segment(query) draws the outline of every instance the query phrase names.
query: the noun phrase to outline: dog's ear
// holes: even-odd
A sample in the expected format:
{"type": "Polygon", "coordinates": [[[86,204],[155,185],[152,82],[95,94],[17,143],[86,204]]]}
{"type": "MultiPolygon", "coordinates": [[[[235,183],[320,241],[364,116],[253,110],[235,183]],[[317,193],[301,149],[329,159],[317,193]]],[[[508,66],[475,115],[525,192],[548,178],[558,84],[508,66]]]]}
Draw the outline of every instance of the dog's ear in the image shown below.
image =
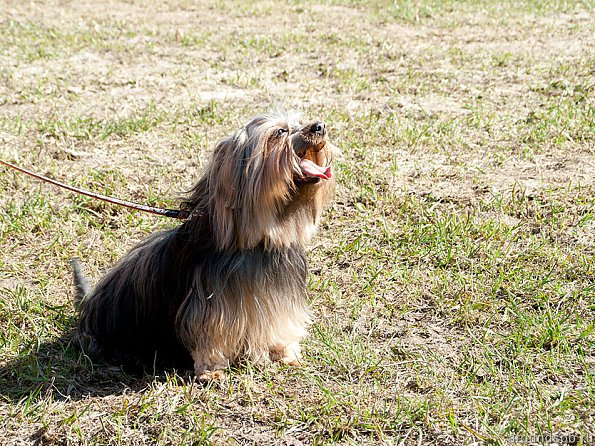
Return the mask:
{"type": "Polygon", "coordinates": [[[219,142],[215,148],[209,171],[209,208],[216,245],[221,251],[230,248],[248,249],[255,246],[266,238],[269,233],[274,232],[277,224],[276,216],[283,201],[287,199],[292,181],[292,164],[291,151],[281,141],[271,141],[269,127],[266,120],[262,118],[255,124],[256,119],[232,136],[219,142]]]}
{"type": "Polygon", "coordinates": [[[208,181],[209,197],[209,205],[215,239],[218,249],[223,250],[234,245],[234,212],[239,206],[238,198],[242,192],[242,173],[241,162],[238,150],[242,145],[240,131],[236,134],[220,141],[216,145],[211,163],[208,181]]]}

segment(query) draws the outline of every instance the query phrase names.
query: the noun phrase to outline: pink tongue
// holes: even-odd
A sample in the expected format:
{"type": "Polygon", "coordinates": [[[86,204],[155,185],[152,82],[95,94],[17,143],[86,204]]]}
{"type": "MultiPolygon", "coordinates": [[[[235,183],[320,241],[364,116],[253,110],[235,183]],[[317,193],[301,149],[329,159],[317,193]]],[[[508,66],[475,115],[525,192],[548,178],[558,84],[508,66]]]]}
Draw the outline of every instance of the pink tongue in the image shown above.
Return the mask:
{"type": "Polygon", "coordinates": [[[330,166],[326,167],[322,167],[307,159],[303,159],[300,163],[300,167],[304,175],[312,177],[316,177],[328,180],[332,177],[332,172],[330,166]]]}

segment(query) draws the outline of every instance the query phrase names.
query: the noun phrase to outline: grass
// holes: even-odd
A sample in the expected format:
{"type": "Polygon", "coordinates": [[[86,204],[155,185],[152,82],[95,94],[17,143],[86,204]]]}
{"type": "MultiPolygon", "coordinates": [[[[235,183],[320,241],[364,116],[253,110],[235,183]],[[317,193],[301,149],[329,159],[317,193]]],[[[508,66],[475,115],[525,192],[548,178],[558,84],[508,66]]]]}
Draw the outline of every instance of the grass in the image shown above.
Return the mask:
{"type": "Polygon", "coordinates": [[[173,370],[137,378],[102,364],[93,364],[75,348],[72,334],[75,324],[68,259],[79,257],[94,280],[149,232],[173,226],[174,222],[71,195],[4,169],[0,178],[0,444],[88,445],[201,444],[378,444],[429,445],[592,444],[595,437],[595,283],[594,48],[591,37],[595,21],[589,1],[372,1],[192,3],[183,0],[152,4],[73,4],[53,14],[56,6],[10,4],[0,24],[0,157],[72,184],[129,199],[169,207],[194,182],[215,142],[255,114],[280,105],[326,121],[339,148],[337,196],[310,248],[309,296],[316,320],[304,344],[305,364],[299,368],[242,364],[228,370],[225,383],[198,386],[187,373],[173,370]]]}

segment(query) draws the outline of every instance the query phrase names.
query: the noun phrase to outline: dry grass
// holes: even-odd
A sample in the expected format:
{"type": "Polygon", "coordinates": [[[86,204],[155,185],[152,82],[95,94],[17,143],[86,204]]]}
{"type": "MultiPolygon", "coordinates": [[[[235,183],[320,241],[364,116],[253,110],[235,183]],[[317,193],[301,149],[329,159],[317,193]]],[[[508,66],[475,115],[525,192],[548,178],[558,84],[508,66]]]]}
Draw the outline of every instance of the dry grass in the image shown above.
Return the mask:
{"type": "Polygon", "coordinates": [[[595,440],[595,235],[594,14],[591,2],[523,1],[458,2],[450,0],[289,2],[180,2],[77,3],[0,1],[0,157],[74,184],[128,199],[168,206],[194,182],[214,143],[256,113],[277,106],[298,109],[328,122],[332,137],[342,150],[336,200],[311,248],[310,297],[317,321],[305,343],[306,363],[300,368],[242,366],[229,371],[225,384],[200,387],[187,374],[165,373],[138,379],[84,358],[71,343],[74,314],[68,259],[79,256],[95,279],[147,233],[176,223],[67,194],[4,169],[0,173],[0,444],[8,444],[401,444],[592,444],[595,440]]]}

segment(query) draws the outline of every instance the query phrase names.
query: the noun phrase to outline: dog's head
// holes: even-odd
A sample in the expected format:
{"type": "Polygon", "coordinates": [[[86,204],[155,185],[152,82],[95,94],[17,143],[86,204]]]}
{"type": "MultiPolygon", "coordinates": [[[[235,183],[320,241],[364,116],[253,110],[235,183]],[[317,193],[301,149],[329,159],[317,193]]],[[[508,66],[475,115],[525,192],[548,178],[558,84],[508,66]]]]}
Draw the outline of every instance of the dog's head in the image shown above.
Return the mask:
{"type": "Polygon", "coordinates": [[[266,248],[285,247],[295,243],[304,243],[312,236],[324,204],[328,198],[334,179],[331,164],[337,148],[328,142],[326,125],[319,121],[307,121],[294,114],[277,113],[257,116],[232,136],[221,141],[216,146],[211,163],[206,174],[208,183],[208,208],[217,245],[220,250],[231,249],[249,249],[263,243],[266,248]]]}

